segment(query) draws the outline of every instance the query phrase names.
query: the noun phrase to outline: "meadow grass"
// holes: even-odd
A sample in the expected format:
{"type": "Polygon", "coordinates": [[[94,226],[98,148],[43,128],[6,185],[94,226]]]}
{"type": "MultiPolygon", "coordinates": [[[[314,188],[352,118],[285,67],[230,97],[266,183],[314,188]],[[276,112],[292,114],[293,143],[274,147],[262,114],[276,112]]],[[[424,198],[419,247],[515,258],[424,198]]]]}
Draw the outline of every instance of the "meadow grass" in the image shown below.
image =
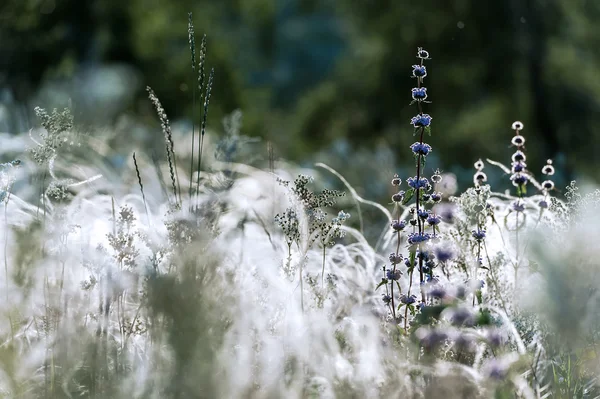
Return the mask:
{"type": "Polygon", "coordinates": [[[205,76],[206,36],[196,59],[195,34],[190,14],[189,32],[197,126],[185,135],[175,135],[156,93],[147,88],[164,136],[164,162],[140,151],[132,154],[122,174],[106,166],[96,139],[79,134],[69,111],[35,109],[42,127],[24,136],[3,137],[10,148],[28,148],[15,160],[0,165],[0,198],[4,213],[0,237],[4,270],[0,278],[5,294],[0,316],[0,398],[430,398],[563,398],[598,397],[598,357],[600,264],[596,260],[600,190],[582,194],[573,182],[559,199],[552,180],[552,161],[534,168],[526,163],[525,126],[517,121],[507,131],[507,142],[516,148],[509,166],[495,160],[475,161],[472,187],[455,194],[445,184],[451,177],[438,171],[427,177],[426,157],[434,148],[424,138],[435,144],[425,82],[429,53],[419,48],[412,74],[417,83],[411,94],[419,113],[410,121],[417,141],[409,148],[415,160],[415,176],[389,176],[394,192],[390,204],[378,204],[360,196],[339,172],[322,163],[307,172],[274,160],[270,146],[268,168],[261,169],[237,160],[236,155],[253,142],[240,133],[241,113],[236,112],[224,122],[225,134],[221,140],[210,140],[206,125],[214,73],[205,76]],[[367,239],[362,232],[369,221],[362,216],[365,208],[375,208],[387,222],[378,240],[367,239]],[[485,168],[500,167],[515,188],[502,193],[487,185],[485,168]],[[348,193],[319,187],[323,175],[339,179],[348,193]],[[336,207],[342,201],[348,213],[336,207]]]}

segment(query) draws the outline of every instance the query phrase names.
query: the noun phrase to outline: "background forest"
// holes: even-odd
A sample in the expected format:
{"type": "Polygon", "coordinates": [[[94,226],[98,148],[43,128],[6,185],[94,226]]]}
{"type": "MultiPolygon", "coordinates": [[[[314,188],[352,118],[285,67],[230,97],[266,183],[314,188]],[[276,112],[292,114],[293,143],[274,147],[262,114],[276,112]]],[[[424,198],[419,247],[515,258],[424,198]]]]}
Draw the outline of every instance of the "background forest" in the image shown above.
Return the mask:
{"type": "MultiPolygon", "coordinates": [[[[77,123],[120,131],[127,139],[113,144],[117,149],[136,141],[153,142],[143,128],[156,127],[152,108],[146,98],[145,85],[152,85],[171,120],[190,123],[192,116],[192,75],[185,32],[189,10],[195,14],[197,32],[208,34],[208,66],[216,69],[208,128],[220,133],[222,118],[237,109],[244,111],[242,134],[261,137],[273,144],[276,156],[307,165],[321,160],[343,169],[352,184],[375,197],[385,194],[387,177],[413,161],[401,155],[413,141],[407,121],[412,114],[406,94],[412,83],[407,65],[414,61],[414,49],[420,45],[434,54],[435,70],[428,85],[438,131],[436,144],[445,150],[433,152],[429,165],[457,174],[461,183],[470,184],[473,162],[479,158],[509,156],[496,148],[511,134],[506,121],[521,120],[527,125],[530,162],[537,165],[552,157],[560,175],[555,179],[559,188],[575,177],[593,177],[594,160],[600,149],[598,125],[600,89],[600,28],[596,23],[600,15],[600,2],[588,0],[513,0],[486,2],[463,0],[436,1],[380,0],[233,0],[211,1],[106,0],[98,1],[60,0],[4,0],[0,6],[0,131],[15,133],[25,131],[38,122],[32,116],[34,107],[71,107],[77,123]],[[373,179],[383,173],[384,179],[373,179]]],[[[490,182],[498,182],[501,176],[491,176],[490,182]]]]}

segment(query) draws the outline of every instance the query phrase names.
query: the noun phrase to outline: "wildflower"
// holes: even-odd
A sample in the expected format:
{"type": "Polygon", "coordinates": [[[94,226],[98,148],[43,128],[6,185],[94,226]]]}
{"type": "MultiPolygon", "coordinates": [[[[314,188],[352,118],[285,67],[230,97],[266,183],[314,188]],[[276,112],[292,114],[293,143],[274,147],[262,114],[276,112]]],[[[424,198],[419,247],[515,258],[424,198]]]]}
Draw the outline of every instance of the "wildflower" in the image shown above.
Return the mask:
{"type": "Polygon", "coordinates": [[[429,212],[427,210],[423,209],[419,209],[418,211],[417,209],[417,214],[419,218],[423,219],[427,219],[429,215],[429,212]]]}
{"type": "Polygon", "coordinates": [[[428,194],[424,193],[421,198],[423,198],[421,199],[425,202],[429,201],[430,197],[430,194],[428,194]]]}
{"type": "Polygon", "coordinates": [[[392,229],[398,232],[399,231],[403,231],[406,226],[406,221],[402,220],[393,220],[391,224],[392,229]]]}
{"type": "Polygon", "coordinates": [[[436,203],[441,201],[442,199],[442,194],[438,192],[435,192],[431,194],[430,199],[434,202],[436,203]]]}
{"type": "Polygon", "coordinates": [[[409,296],[405,294],[402,294],[400,297],[400,302],[407,305],[414,304],[416,301],[417,296],[413,294],[409,296]]]}
{"type": "Polygon", "coordinates": [[[444,298],[447,294],[446,290],[442,287],[438,286],[434,286],[429,292],[429,296],[436,299],[440,299],[444,298]]]}
{"type": "Polygon", "coordinates": [[[416,337],[420,339],[420,344],[424,349],[432,350],[444,343],[448,338],[448,334],[440,330],[436,329],[428,329],[421,327],[416,332],[416,337]]]}
{"type": "Polygon", "coordinates": [[[438,225],[441,221],[441,217],[437,215],[431,215],[427,218],[427,222],[430,226],[434,226],[438,225]]]}
{"type": "Polygon", "coordinates": [[[427,97],[427,89],[423,87],[419,87],[421,88],[412,88],[411,91],[413,100],[418,101],[424,101],[427,97]]]}
{"type": "Polygon", "coordinates": [[[542,187],[546,190],[552,190],[554,187],[554,183],[550,180],[545,180],[547,181],[542,182],[542,187]]]}
{"type": "Polygon", "coordinates": [[[410,146],[411,149],[415,155],[419,155],[426,156],[432,151],[432,147],[428,144],[419,142],[416,142],[410,146]]]}
{"type": "Polygon", "coordinates": [[[512,171],[513,173],[517,173],[521,172],[526,168],[526,164],[523,162],[513,162],[512,165],[512,171]]]}
{"type": "Polygon", "coordinates": [[[522,122],[518,121],[515,121],[512,125],[512,129],[515,130],[522,130],[524,126],[522,122]]]}
{"type": "Polygon", "coordinates": [[[512,161],[515,162],[524,162],[526,161],[526,157],[524,153],[522,151],[518,150],[512,155],[512,161]]]}
{"type": "Polygon", "coordinates": [[[404,198],[405,192],[403,191],[399,191],[399,192],[394,194],[392,197],[392,201],[395,202],[402,202],[404,198]]]}
{"type": "Polygon", "coordinates": [[[543,200],[541,200],[538,202],[538,206],[543,209],[549,208],[548,207],[548,205],[547,201],[543,200]]]}
{"type": "Polygon", "coordinates": [[[456,326],[471,326],[475,323],[475,318],[472,312],[468,308],[464,307],[461,307],[454,310],[451,315],[450,318],[451,323],[456,326]]]}
{"type": "Polygon", "coordinates": [[[473,179],[475,185],[480,185],[485,182],[487,181],[487,176],[484,172],[480,171],[479,171],[475,173],[473,179]]]}
{"type": "Polygon", "coordinates": [[[392,299],[392,297],[391,296],[387,294],[383,294],[382,296],[382,300],[386,305],[390,304],[390,303],[392,299]]]}
{"type": "Polygon", "coordinates": [[[428,241],[431,237],[428,233],[410,233],[408,237],[408,243],[411,245],[417,244],[428,241]]]}
{"type": "Polygon", "coordinates": [[[432,118],[430,115],[426,114],[420,114],[418,115],[413,117],[410,122],[415,128],[420,127],[426,127],[430,125],[432,118]]]}
{"type": "Polygon", "coordinates": [[[411,188],[418,189],[431,187],[430,186],[428,179],[424,177],[417,179],[417,177],[411,177],[406,180],[408,184],[411,188]]]}
{"type": "Polygon", "coordinates": [[[512,180],[514,186],[520,186],[526,184],[528,181],[528,177],[524,174],[520,173],[516,173],[512,175],[510,179],[512,180]]]}
{"type": "Polygon", "coordinates": [[[413,70],[412,75],[417,78],[423,78],[427,76],[427,74],[426,67],[423,65],[414,65],[412,66],[413,70]]]}
{"type": "Polygon", "coordinates": [[[553,175],[555,172],[554,168],[552,165],[552,160],[548,159],[547,161],[547,165],[545,165],[542,169],[542,173],[545,175],[553,175]]]}
{"type": "Polygon", "coordinates": [[[512,203],[512,209],[517,212],[522,212],[525,210],[525,206],[523,202],[519,200],[517,200],[512,203]]]}
{"type": "Polygon", "coordinates": [[[389,259],[390,263],[395,264],[397,264],[401,263],[404,258],[403,257],[401,254],[392,253],[389,255],[389,259]]]}
{"type": "Polygon", "coordinates": [[[411,226],[416,226],[417,224],[417,220],[415,219],[411,219],[410,222],[411,226]]]}
{"type": "Polygon", "coordinates": [[[519,147],[523,146],[525,142],[525,138],[524,137],[520,135],[517,135],[512,138],[511,143],[516,146],[519,147]]]}
{"type": "Polygon", "coordinates": [[[395,186],[399,186],[400,185],[402,181],[397,174],[395,174],[391,182],[391,184],[395,186]]]}
{"type": "Polygon", "coordinates": [[[399,280],[402,275],[402,272],[399,270],[387,270],[386,274],[386,278],[387,276],[388,280],[392,280],[396,281],[399,280]]]}
{"type": "Polygon", "coordinates": [[[425,60],[429,60],[429,53],[425,50],[423,48],[419,47],[418,49],[417,58],[419,58],[425,60]]]}
{"type": "Polygon", "coordinates": [[[472,235],[477,241],[481,241],[482,240],[486,237],[486,233],[485,230],[472,230],[472,235]]]}
{"type": "Polygon", "coordinates": [[[450,249],[452,248],[446,247],[441,246],[436,248],[435,247],[435,252],[437,259],[441,262],[445,262],[453,258],[454,256],[454,252],[450,249]]]}

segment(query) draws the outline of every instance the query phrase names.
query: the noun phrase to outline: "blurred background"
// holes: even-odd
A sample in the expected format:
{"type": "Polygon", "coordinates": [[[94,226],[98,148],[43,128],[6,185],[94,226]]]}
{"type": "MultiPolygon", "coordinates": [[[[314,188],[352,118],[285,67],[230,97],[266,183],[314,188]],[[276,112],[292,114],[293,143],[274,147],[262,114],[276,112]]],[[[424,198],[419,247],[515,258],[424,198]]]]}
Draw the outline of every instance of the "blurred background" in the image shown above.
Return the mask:
{"type": "MultiPolygon", "coordinates": [[[[472,184],[473,164],[479,157],[510,163],[511,124],[515,119],[524,122],[529,168],[537,174],[548,157],[556,160],[558,188],[574,178],[596,179],[596,161],[600,153],[600,41],[600,0],[511,0],[495,1],[463,0],[169,0],[1,0],[0,5],[0,132],[22,133],[39,124],[33,115],[33,107],[71,107],[80,128],[92,132],[113,132],[111,145],[128,156],[132,143],[149,146],[159,141],[159,124],[144,87],[151,86],[161,100],[173,125],[192,126],[192,74],[187,31],[188,12],[193,12],[197,44],[205,32],[208,37],[207,67],[216,69],[208,126],[215,135],[223,134],[222,118],[239,108],[243,113],[242,134],[259,138],[266,155],[267,142],[272,143],[276,157],[307,166],[320,161],[336,167],[363,194],[373,199],[387,194],[392,173],[407,177],[414,175],[414,161],[408,146],[415,141],[409,121],[416,113],[416,106],[410,106],[411,73],[418,45],[431,52],[425,84],[432,104],[425,104],[425,111],[433,117],[432,136],[425,140],[434,147],[425,171],[430,176],[436,168],[457,174],[460,187],[472,184]]],[[[509,188],[507,176],[489,164],[486,168],[491,181],[509,188]]]]}

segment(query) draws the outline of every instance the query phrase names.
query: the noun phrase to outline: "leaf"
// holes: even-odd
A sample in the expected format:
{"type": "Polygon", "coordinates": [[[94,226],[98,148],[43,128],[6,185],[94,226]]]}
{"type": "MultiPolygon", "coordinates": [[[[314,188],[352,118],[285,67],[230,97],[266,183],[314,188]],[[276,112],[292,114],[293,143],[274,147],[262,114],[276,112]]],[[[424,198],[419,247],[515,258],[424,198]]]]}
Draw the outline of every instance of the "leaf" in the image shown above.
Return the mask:
{"type": "Polygon", "coordinates": [[[405,192],[405,194],[402,203],[402,205],[405,205],[411,200],[414,195],[415,190],[416,189],[412,188],[405,192]]]}
{"type": "Polygon", "coordinates": [[[386,278],[382,278],[382,281],[376,286],[375,290],[379,289],[382,286],[388,283],[388,280],[386,278]]]}

